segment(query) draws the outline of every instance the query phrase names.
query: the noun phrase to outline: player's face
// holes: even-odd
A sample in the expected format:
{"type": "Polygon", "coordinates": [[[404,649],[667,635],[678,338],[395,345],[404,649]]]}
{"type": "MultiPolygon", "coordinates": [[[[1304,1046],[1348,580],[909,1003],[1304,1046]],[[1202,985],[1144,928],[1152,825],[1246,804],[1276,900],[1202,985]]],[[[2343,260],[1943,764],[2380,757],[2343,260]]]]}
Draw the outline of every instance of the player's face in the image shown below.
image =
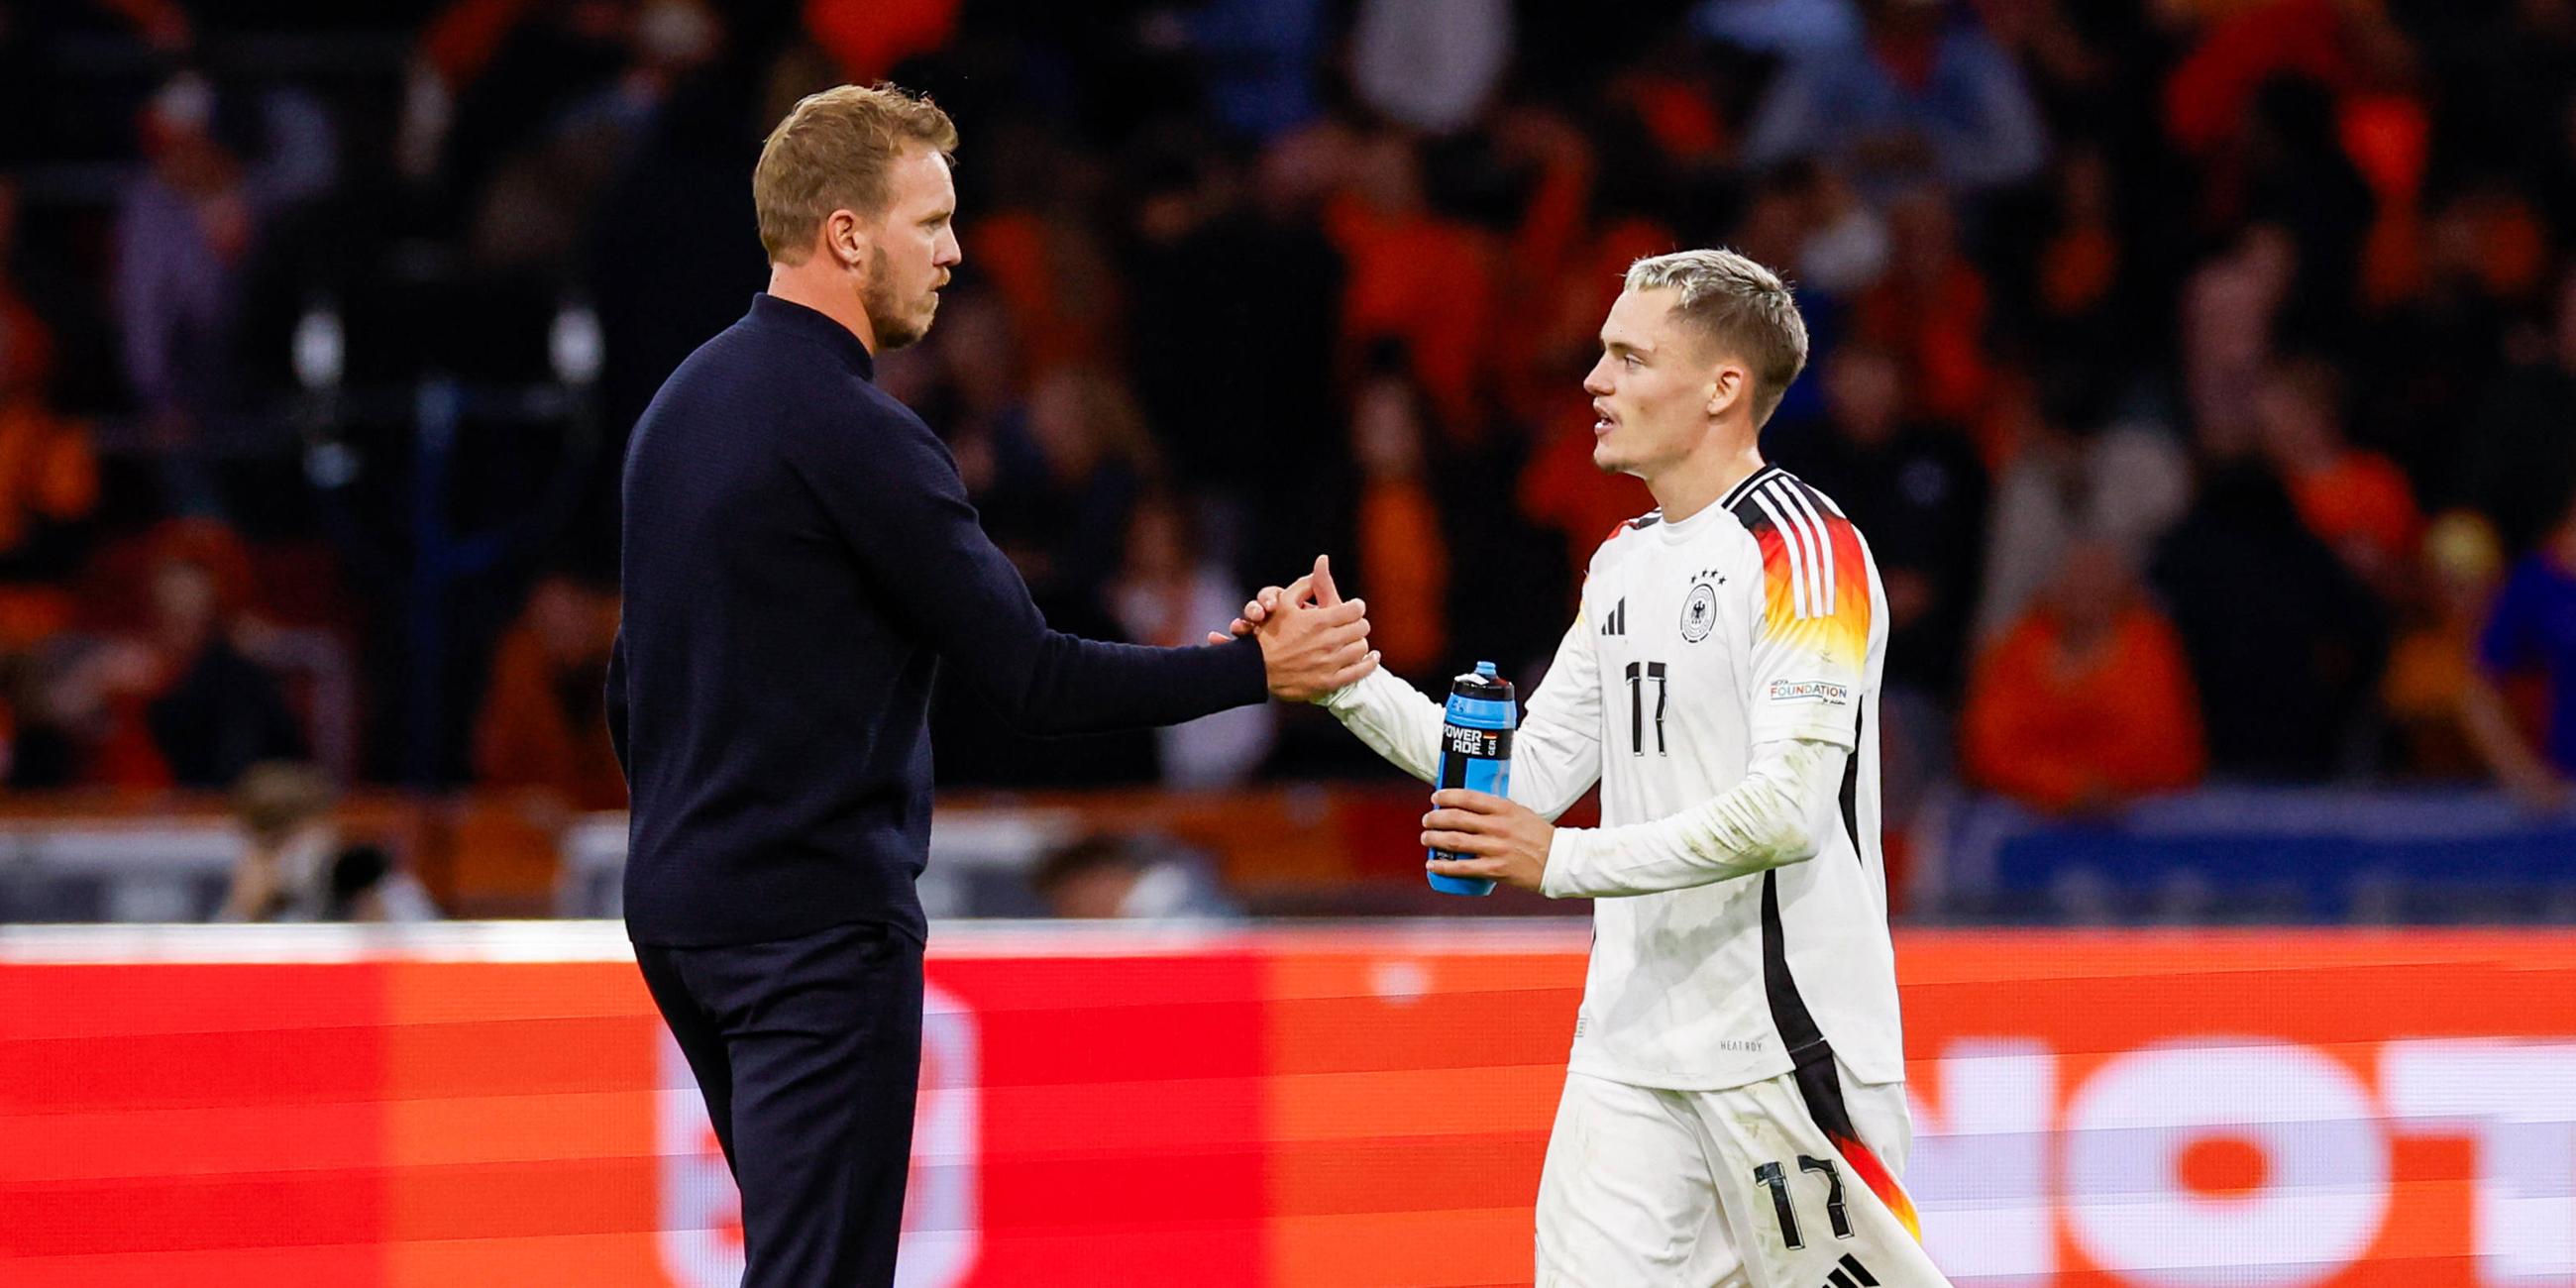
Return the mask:
{"type": "Polygon", "coordinates": [[[1689,456],[1704,439],[1726,374],[1735,369],[1712,360],[1709,343],[1671,316],[1676,294],[1671,289],[1624,290],[1614,303],[1600,333],[1603,353],[1584,383],[1596,414],[1593,460],[1602,471],[1650,477],[1689,456]]]}
{"type": "Polygon", "coordinates": [[[933,149],[915,146],[896,161],[891,174],[891,199],[875,236],[862,289],[862,300],[881,351],[901,348],[925,336],[937,311],[939,290],[948,283],[951,269],[963,258],[953,227],[956,197],[947,161],[933,149]]]}

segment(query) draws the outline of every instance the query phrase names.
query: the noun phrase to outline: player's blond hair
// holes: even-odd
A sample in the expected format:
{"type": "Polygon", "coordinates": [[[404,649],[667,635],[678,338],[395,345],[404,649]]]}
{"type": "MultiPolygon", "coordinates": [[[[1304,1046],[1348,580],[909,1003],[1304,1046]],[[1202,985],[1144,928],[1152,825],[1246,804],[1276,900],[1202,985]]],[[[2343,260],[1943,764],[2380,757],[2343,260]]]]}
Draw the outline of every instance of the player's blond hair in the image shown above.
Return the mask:
{"type": "Polygon", "coordinates": [[[903,153],[916,146],[932,148],[948,161],[958,144],[958,133],[950,118],[926,97],[884,82],[872,86],[842,85],[803,97],[767,137],[752,178],[760,239],[772,263],[800,264],[810,251],[823,221],[835,210],[846,209],[870,218],[882,212],[891,198],[891,169],[903,153]]]}
{"type": "Polygon", "coordinates": [[[1809,342],[1806,326],[1788,285],[1774,271],[1735,251],[1721,248],[1688,250],[1639,259],[1628,268],[1624,285],[1631,291],[1671,289],[1679,295],[1672,307],[1675,316],[1691,324],[1726,352],[1749,363],[1754,379],[1754,424],[1766,423],[1807,361],[1809,342]]]}

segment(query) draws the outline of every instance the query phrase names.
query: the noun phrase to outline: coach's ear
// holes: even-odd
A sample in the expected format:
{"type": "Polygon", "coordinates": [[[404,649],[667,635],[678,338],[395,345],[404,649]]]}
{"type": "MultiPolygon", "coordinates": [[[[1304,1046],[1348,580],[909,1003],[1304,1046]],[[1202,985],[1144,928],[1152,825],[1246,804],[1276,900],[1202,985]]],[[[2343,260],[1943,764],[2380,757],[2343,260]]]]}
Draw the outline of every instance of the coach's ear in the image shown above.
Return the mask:
{"type": "Polygon", "coordinates": [[[845,208],[832,211],[822,223],[822,235],[827,251],[844,270],[859,272],[864,276],[870,258],[865,227],[856,213],[845,208]]]}

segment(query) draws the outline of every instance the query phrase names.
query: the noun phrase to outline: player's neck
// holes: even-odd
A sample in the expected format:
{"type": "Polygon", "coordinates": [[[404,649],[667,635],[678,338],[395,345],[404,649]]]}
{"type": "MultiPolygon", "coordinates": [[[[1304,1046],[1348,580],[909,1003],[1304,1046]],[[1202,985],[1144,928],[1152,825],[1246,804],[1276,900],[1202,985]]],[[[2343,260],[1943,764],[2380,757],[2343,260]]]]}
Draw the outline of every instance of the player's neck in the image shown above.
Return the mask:
{"type": "Polygon", "coordinates": [[[852,332],[873,355],[878,347],[872,322],[856,294],[827,257],[816,253],[801,265],[772,264],[767,293],[776,298],[821,312],[852,332]]]}
{"type": "Polygon", "coordinates": [[[1712,434],[1702,448],[1671,468],[1645,480],[1666,521],[1677,522],[1691,518],[1726,495],[1765,464],[1755,436],[1712,434]]]}

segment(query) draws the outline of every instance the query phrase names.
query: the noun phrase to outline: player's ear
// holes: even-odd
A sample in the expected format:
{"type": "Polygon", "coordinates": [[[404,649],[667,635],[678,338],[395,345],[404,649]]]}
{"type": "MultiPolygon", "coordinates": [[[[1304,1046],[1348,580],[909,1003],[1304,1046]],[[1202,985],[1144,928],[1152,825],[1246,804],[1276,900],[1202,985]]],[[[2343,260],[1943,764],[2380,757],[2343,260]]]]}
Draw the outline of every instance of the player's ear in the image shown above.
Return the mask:
{"type": "Polygon", "coordinates": [[[1704,405],[1704,414],[1711,417],[1720,416],[1743,394],[1747,383],[1747,376],[1742,368],[1731,364],[1722,364],[1713,373],[1704,405]]]}

